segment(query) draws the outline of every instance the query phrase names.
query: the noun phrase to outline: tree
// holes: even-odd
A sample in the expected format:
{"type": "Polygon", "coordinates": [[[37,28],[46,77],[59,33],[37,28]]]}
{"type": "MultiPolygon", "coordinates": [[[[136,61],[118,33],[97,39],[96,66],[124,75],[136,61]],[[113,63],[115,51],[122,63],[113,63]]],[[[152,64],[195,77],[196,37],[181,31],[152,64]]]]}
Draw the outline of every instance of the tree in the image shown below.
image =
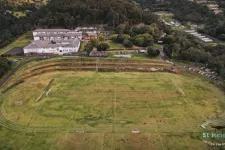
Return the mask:
{"type": "Polygon", "coordinates": [[[96,38],[91,38],[90,41],[90,45],[91,43],[92,47],[97,47],[99,42],[100,41],[96,38]]]}
{"type": "Polygon", "coordinates": [[[172,35],[166,35],[163,39],[163,43],[166,44],[171,44],[174,40],[172,35]]]}
{"type": "Polygon", "coordinates": [[[147,49],[148,56],[150,57],[154,57],[158,56],[160,52],[159,51],[159,50],[154,48],[151,46],[150,45],[147,49]]]}
{"type": "Polygon", "coordinates": [[[123,41],[123,45],[126,47],[133,47],[133,43],[129,40],[128,41],[127,39],[123,41]]]}
{"type": "Polygon", "coordinates": [[[90,40],[85,46],[85,50],[88,54],[92,51],[94,47],[93,46],[90,42],[90,40]]]}
{"type": "Polygon", "coordinates": [[[145,40],[144,37],[138,37],[136,38],[135,39],[135,44],[138,46],[143,46],[145,40]]]}
{"type": "Polygon", "coordinates": [[[171,58],[172,56],[172,49],[171,45],[165,44],[163,47],[163,51],[167,57],[171,58]]]}
{"type": "Polygon", "coordinates": [[[110,45],[107,43],[100,43],[97,48],[98,51],[105,51],[110,48],[110,45]]]}
{"type": "Polygon", "coordinates": [[[118,34],[114,34],[110,36],[110,39],[115,42],[117,42],[117,38],[118,34]]]}
{"type": "Polygon", "coordinates": [[[118,34],[117,39],[118,42],[123,43],[124,40],[129,39],[130,36],[126,34],[118,34]]]}
{"type": "Polygon", "coordinates": [[[154,42],[153,36],[147,33],[145,33],[144,35],[143,33],[144,41],[143,46],[146,47],[147,46],[151,46],[154,42]]]}
{"type": "Polygon", "coordinates": [[[135,36],[135,44],[138,46],[144,46],[142,47],[151,46],[152,45],[154,41],[152,36],[150,34],[146,33],[144,34],[140,34],[135,36]]]}
{"type": "Polygon", "coordinates": [[[0,58],[0,77],[1,77],[10,69],[11,65],[10,61],[8,59],[1,57],[0,58]]]}
{"type": "Polygon", "coordinates": [[[176,58],[179,54],[180,50],[180,45],[178,43],[174,43],[172,46],[172,57],[176,58]]]}
{"type": "Polygon", "coordinates": [[[121,24],[117,26],[116,31],[118,34],[124,34],[124,32],[126,28],[126,24],[121,24]]]}
{"type": "Polygon", "coordinates": [[[98,37],[98,40],[101,42],[105,41],[105,36],[102,34],[101,33],[98,37]]]}

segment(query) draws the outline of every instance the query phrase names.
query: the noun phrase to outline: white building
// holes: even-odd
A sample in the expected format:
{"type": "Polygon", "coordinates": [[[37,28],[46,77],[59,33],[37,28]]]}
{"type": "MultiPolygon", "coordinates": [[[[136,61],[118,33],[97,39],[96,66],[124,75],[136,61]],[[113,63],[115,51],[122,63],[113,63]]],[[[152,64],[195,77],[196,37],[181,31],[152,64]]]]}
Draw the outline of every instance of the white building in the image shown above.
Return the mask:
{"type": "Polygon", "coordinates": [[[52,54],[59,55],[77,53],[79,49],[80,45],[80,41],[82,38],[82,32],[78,32],[74,30],[62,29],[38,29],[34,31],[33,32],[34,41],[33,41],[23,49],[25,55],[40,54],[52,54]]]}
{"type": "MultiPolygon", "coordinates": [[[[24,53],[25,55],[36,54],[52,54],[59,55],[76,53],[79,51],[80,45],[80,40],[82,39],[84,34],[88,34],[89,39],[91,37],[96,37],[99,33],[96,27],[78,27],[74,30],[64,29],[36,29],[33,33],[34,41],[33,41],[28,45],[24,48],[24,53]]],[[[87,37],[84,37],[85,40],[87,37]]]]}
{"type": "Polygon", "coordinates": [[[28,45],[25,47],[24,48],[24,54],[52,54],[59,55],[68,54],[77,53],[79,49],[80,45],[80,41],[79,39],[76,39],[72,40],[58,40],[54,41],[46,40],[39,40],[33,41],[28,45]]]}
{"type": "Polygon", "coordinates": [[[85,39],[90,39],[92,37],[96,38],[99,34],[101,32],[97,29],[99,28],[93,27],[77,27],[75,30],[75,32],[79,32],[83,33],[86,37],[82,37],[85,39]]]}
{"type": "Polygon", "coordinates": [[[35,41],[38,40],[68,40],[78,38],[78,39],[82,39],[82,32],[74,30],[62,29],[38,29],[34,31],[33,32],[33,36],[35,41]]]}

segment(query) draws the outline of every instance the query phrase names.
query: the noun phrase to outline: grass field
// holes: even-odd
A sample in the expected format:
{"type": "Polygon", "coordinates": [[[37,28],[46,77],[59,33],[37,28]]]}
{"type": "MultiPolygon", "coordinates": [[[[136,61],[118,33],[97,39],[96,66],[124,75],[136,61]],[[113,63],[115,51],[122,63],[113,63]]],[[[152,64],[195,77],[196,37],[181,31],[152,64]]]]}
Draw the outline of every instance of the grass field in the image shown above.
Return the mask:
{"type": "Polygon", "coordinates": [[[123,44],[117,43],[111,40],[107,40],[107,42],[110,46],[110,49],[125,49],[125,48],[123,44]]]}
{"type": "MultiPolygon", "coordinates": [[[[197,77],[192,77],[164,72],[103,72],[81,71],[54,71],[27,78],[23,83],[14,87],[5,93],[1,95],[1,106],[0,123],[2,126],[0,129],[0,149],[51,149],[68,150],[72,149],[93,150],[120,150],[179,149],[206,149],[207,145],[203,143],[202,132],[211,130],[202,128],[199,126],[209,118],[214,117],[219,113],[223,112],[224,108],[222,104],[225,100],[223,92],[218,89],[213,85],[197,77]],[[53,78],[54,80],[48,89],[45,92],[46,87],[53,78]],[[37,102],[36,100],[43,92],[43,97],[37,102]],[[180,93],[179,89],[183,90],[185,97],[180,93]],[[138,134],[132,133],[139,130],[138,134]],[[14,104],[22,101],[22,104],[14,104]]],[[[33,65],[29,65],[18,72],[13,78],[18,78],[24,74],[26,69],[31,70],[38,67],[38,63],[33,63],[33,65]]],[[[40,66],[47,65],[44,61],[40,66]]]]}

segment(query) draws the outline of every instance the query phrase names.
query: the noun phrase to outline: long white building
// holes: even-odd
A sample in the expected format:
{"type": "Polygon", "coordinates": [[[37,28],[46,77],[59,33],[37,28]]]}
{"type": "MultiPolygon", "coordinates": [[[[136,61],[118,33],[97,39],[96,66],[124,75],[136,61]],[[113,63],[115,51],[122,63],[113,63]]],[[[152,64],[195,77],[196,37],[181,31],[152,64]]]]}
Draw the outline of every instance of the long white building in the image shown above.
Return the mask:
{"type": "Polygon", "coordinates": [[[38,29],[34,31],[33,30],[33,35],[34,39],[30,44],[25,47],[24,48],[24,53],[25,55],[40,54],[52,54],[59,55],[77,53],[79,50],[80,46],[80,42],[82,38],[82,32],[73,30],[63,29],[38,29]]]}
{"type": "Polygon", "coordinates": [[[24,48],[24,54],[52,54],[59,55],[77,53],[79,50],[80,45],[80,41],[79,39],[75,39],[73,40],[58,40],[54,41],[46,40],[41,40],[33,41],[28,45],[25,47],[24,48]]]}
{"type": "Polygon", "coordinates": [[[83,39],[89,39],[92,37],[97,37],[99,33],[97,28],[93,27],[78,27],[74,30],[64,29],[37,29],[33,32],[33,36],[34,38],[32,42],[24,48],[24,54],[26,55],[39,54],[52,54],[59,55],[76,53],[79,51],[80,45],[80,41],[83,39]],[[85,37],[82,36],[85,35],[85,37]]]}
{"type": "Polygon", "coordinates": [[[82,39],[82,32],[80,31],[64,29],[38,29],[34,31],[33,32],[33,36],[35,41],[38,40],[65,40],[74,39],[79,38],[77,39],[82,39]]]}

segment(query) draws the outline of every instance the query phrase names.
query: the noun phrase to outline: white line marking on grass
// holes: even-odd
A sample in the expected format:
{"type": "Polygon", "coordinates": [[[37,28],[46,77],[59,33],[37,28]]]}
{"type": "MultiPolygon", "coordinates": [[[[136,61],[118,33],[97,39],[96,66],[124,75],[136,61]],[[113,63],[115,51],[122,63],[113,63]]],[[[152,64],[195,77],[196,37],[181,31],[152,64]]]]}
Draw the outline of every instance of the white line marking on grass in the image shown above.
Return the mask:
{"type": "MultiPolygon", "coordinates": [[[[162,96],[160,92],[159,91],[160,94],[159,95],[164,107],[165,109],[166,107],[164,100],[163,101],[162,96]]],[[[170,127],[169,128],[172,134],[172,129],[170,125],[166,125],[170,127]]]]}
{"type": "Polygon", "coordinates": [[[146,140],[150,140],[150,133],[148,133],[148,139],[146,140]]]}
{"type": "MultiPolygon", "coordinates": [[[[188,112],[192,118],[193,116],[195,120],[197,116],[198,115],[194,114],[194,112],[189,105],[189,104],[185,97],[183,97],[184,102],[185,102],[188,109],[190,110],[188,112]]],[[[171,81],[176,89],[179,89],[175,83],[174,83],[172,78],[170,78],[171,81]]]]}
{"type": "Polygon", "coordinates": [[[57,133],[53,141],[52,142],[52,143],[49,150],[52,150],[53,146],[55,143],[57,137],[57,133]]]}
{"type": "Polygon", "coordinates": [[[161,144],[162,148],[162,150],[164,150],[164,146],[162,141],[161,138],[159,131],[158,133],[158,128],[157,131],[161,144]]]}
{"type": "Polygon", "coordinates": [[[38,111],[42,108],[45,103],[44,101],[39,108],[33,112],[32,116],[30,118],[27,123],[28,126],[30,122],[33,118],[34,118],[38,111]]]}
{"type": "Polygon", "coordinates": [[[62,141],[61,143],[60,141],[60,145],[59,150],[60,150],[67,137],[68,133],[68,131],[67,131],[63,140],[62,141]]]}
{"type": "Polygon", "coordinates": [[[116,87],[114,83],[114,120],[116,116],[116,108],[117,104],[116,93],[116,87]]]}
{"type": "Polygon", "coordinates": [[[104,148],[104,136],[105,134],[103,132],[102,137],[102,146],[101,150],[105,149],[104,148]]]}
{"type": "Polygon", "coordinates": [[[28,144],[33,137],[34,136],[31,136],[26,143],[21,150],[25,150],[24,149],[28,144]]]}

